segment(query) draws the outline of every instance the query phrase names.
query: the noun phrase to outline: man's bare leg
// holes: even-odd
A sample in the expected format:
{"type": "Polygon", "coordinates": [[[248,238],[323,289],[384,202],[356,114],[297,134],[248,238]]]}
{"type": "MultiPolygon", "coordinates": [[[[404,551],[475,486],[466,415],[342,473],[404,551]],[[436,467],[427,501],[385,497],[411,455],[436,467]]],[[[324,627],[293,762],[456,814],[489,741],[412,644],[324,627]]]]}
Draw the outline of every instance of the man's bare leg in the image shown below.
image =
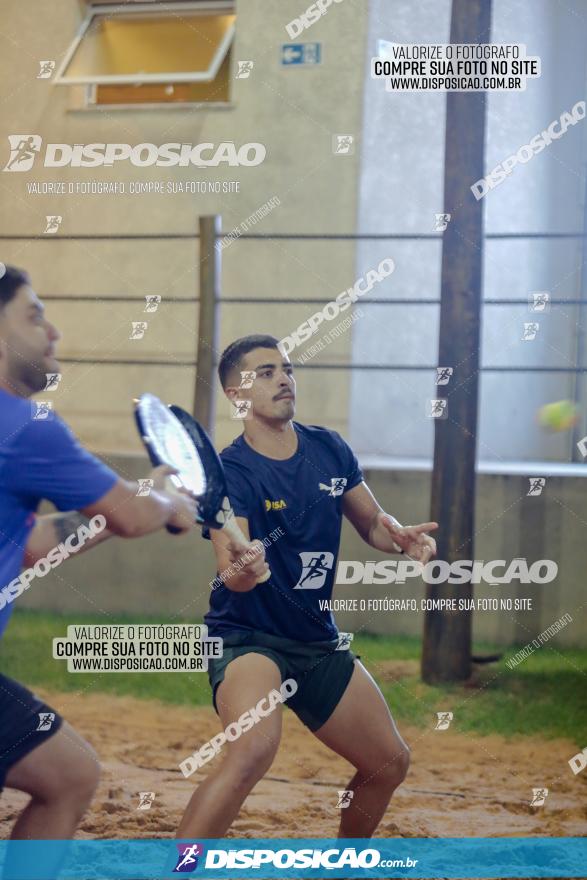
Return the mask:
{"type": "MultiPolygon", "coordinates": [[[[263,777],[273,762],[281,737],[282,705],[278,704],[271,713],[234,741],[224,744],[225,758],[221,765],[200,784],[192,796],[177,832],[178,838],[221,838],[235,819],[244,801],[257,782],[263,777]]],[[[272,690],[281,688],[281,675],[279,669],[272,660],[261,654],[249,653],[232,660],[227,667],[224,678],[217,690],[217,705],[223,730],[247,711],[251,709],[272,690]]]]}
{"type": "Polygon", "coordinates": [[[349,806],[342,810],[338,838],[366,838],[372,836],[386,810],[393,793],[405,778],[409,764],[409,750],[398,731],[384,699],[375,682],[361,663],[356,661],[352,678],[340,702],[329,719],[314,735],[327,746],[350,762],[357,770],[347,787],[354,792],[349,806]]]}
{"type": "Polygon", "coordinates": [[[61,728],[45,742],[30,752],[8,771],[5,786],[31,794],[31,800],[18,819],[12,831],[11,839],[71,839],[91,800],[99,780],[99,762],[93,750],[68,723],[64,722],[61,728]]]}
{"type": "MultiPolygon", "coordinates": [[[[91,800],[99,780],[99,764],[95,752],[75,731],[68,723],[64,722],[61,728],[45,742],[26,755],[11,768],[6,777],[6,786],[28,793],[32,798],[19,817],[11,833],[11,840],[55,840],[67,841],[73,838],[77,827],[91,800]]],[[[57,876],[69,844],[64,842],[62,846],[46,851],[42,865],[30,864],[26,852],[8,844],[3,876],[33,876],[41,878],[53,878],[57,876]]]]}

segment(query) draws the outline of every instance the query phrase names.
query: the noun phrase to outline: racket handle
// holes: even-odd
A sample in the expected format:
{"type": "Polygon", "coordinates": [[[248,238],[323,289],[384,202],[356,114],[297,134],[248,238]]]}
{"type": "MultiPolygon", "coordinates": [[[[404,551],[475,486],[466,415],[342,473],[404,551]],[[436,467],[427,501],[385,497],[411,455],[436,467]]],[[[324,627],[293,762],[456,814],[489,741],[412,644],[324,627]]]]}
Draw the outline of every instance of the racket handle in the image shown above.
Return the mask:
{"type": "MultiPolygon", "coordinates": [[[[225,523],[223,529],[230,537],[236,546],[241,545],[243,553],[247,551],[247,540],[236,522],[233,518],[229,518],[225,523]]],[[[271,576],[271,571],[269,570],[258,579],[257,583],[265,583],[271,576]]]]}

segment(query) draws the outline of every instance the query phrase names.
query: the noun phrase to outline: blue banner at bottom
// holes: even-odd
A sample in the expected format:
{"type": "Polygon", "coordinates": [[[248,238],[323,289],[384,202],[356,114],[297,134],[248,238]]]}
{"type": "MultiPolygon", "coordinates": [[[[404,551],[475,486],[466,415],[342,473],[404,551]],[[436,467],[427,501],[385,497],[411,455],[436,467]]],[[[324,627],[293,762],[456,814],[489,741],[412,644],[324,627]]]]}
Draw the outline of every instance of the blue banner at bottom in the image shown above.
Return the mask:
{"type": "Polygon", "coordinates": [[[587,865],[587,838],[447,838],[325,839],[230,839],[189,841],[163,840],[125,840],[21,841],[0,842],[0,859],[3,880],[155,880],[183,875],[201,878],[255,878],[262,880],[281,878],[471,878],[585,878],[587,865]]]}

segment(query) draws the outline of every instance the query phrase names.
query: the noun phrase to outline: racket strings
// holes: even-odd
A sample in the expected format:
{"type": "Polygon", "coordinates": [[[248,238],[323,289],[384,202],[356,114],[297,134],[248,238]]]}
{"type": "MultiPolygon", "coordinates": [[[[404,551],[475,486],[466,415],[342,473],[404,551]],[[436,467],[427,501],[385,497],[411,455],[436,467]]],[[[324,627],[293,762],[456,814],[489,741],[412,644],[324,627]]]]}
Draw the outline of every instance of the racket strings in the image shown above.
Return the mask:
{"type": "Polygon", "coordinates": [[[154,395],[144,394],[139,403],[144,428],[147,433],[147,439],[153,447],[161,461],[175,468],[182,484],[197,496],[202,496],[207,489],[206,477],[201,461],[192,439],[176,416],[154,395]]]}

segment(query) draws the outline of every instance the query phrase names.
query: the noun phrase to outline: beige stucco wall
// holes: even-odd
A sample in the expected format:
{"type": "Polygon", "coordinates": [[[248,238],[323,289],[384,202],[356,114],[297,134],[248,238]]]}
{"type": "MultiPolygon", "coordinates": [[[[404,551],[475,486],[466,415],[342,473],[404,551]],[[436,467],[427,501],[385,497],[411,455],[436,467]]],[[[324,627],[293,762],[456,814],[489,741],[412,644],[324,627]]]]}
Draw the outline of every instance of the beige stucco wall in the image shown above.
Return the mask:
{"type": "MultiPolygon", "coordinates": [[[[64,332],[60,352],[65,358],[194,360],[198,336],[196,304],[165,304],[165,297],[193,298],[198,290],[198,242],[116,241],[117,234],[195,232],[199,215],[221,213],[224,231],[232,229],[275,195],[281,203],[254,231],[301,232],[353,232],[356,224],[358,148],[352,156],[334,156],[331,137],[337,132],[358,135],[361,125],[362,83],[367,7],[353,3],[336,5],[299,40],[321,41],[325,63],[310,69],[289,69],[279,65],[279,45],[289,41],[284,25],[306,8],[299,0],[243,0],[239,4],[234,58],[255,60],[251,77],[234,81],[234,103],[229,109],[72,111],[75,96],[70,90],[36,78],[39,59],[60,59],[79,25],[81,4],[73,0],[7,2],[2,5],[6,37],[2,57],[3,111],[0,117],[0,147],[4,166],[8,156],[8,133],[37,133],[48,143],[142,143],[261,142],[268,151],[262,166],[248,168],[184,169],[133,168],[127,161],[111,168],[43,169],[38,160],[30,172],[1,174],[0,233],[40,236],[48,213],[64,216],[60,232],[49,241],[3,242],[1,259],[29,269],[40,295],[83,296],[84,302],[50,302],[50,316],[64,332]],[[218,195],[28,195],[26,185],[33,181],[72,181],[239,180],[240,193],[218,195]],[[164,298],[157,314],[144,316],[142,297],[156,292],[164,298]],[[111,234],[109,241],[57,241],[59,234],[111,234]],[[129,341],[130,323],[147,318],[150,325],[142,341],[129,341]],[[138,297],[138,303],[108,303],[109,295],[138,297]]],[[[260,305],[226,305],[221,309],[220,349],[241,334],[269,331],[281,338],[310,316],[318,307],[279,304],[282,297],[332,297],[354,283],[354,243],[281,241],[237,241],[223,251],[222,295],[268,297],[272,302],[260,305]]],[[[195,376],[190,367],[65,365],[55,404],[86,443],[105,453],[139,450],[130,414],[130,399],[146,389],[185,406],[191,406],[195,376]]],[[[346,429],[349,378],[342,372],[306,373],[300,379],[300,419],[346,429]]],[[[236,432],[227,403],[219,403],[217,441],[223,446],[236,432]]],[[[348,360],[349,333],[329,346],[328,361],[348,360]]]]}

